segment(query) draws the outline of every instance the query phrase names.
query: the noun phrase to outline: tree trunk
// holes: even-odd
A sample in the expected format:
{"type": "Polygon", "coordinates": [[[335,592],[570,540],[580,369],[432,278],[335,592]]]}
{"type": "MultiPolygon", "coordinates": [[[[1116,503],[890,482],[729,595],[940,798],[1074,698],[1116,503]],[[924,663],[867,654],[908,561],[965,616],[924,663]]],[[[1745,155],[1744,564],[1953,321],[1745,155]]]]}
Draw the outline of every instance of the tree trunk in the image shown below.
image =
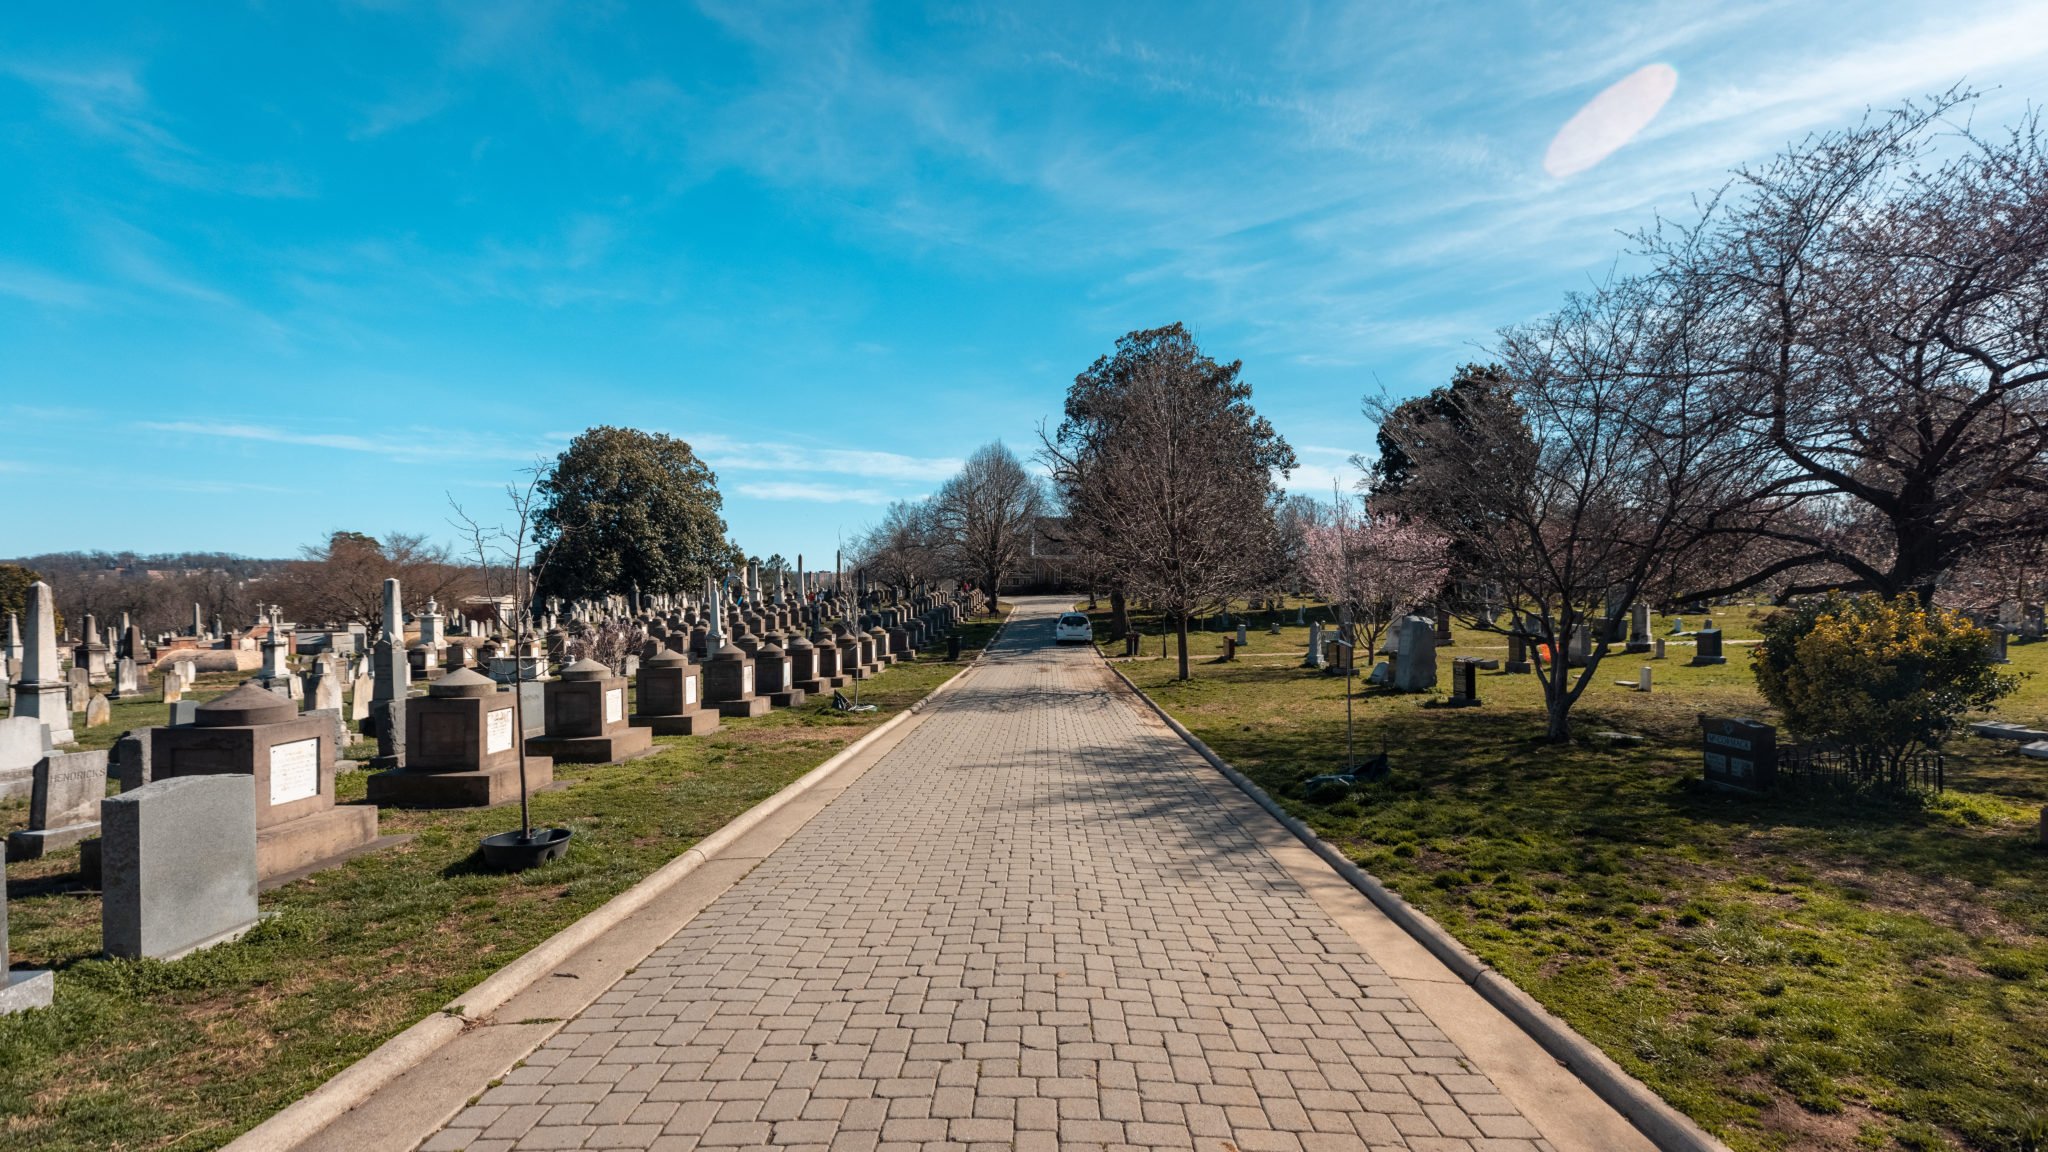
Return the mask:
{"type": "Polygon", "coordinates": [[[1178,640],[1178,672],[1177,679],[1184,681],[1191,679],[1189,662],[1188,639],[1189,622],[1187,614],[1183,612],[1176,617],[1176,632],[1178,640]]]}
{"type": "Polygon", "coordinates": [[[1564,743],[1570,740],[1569,712],[1572,701],[1569,690],[1568,660],[1554,650],[1551,674],[1544,685],[1547,720],[1546,738],[1551,744],[1564,743]]]}
{"type": "Polygon", "coordinates": [[[1110,631],[1113,639],[1121,640],[1131,630],[1125,593],[1121,590],[1111,590],[1111,616],[1110,631]]]}

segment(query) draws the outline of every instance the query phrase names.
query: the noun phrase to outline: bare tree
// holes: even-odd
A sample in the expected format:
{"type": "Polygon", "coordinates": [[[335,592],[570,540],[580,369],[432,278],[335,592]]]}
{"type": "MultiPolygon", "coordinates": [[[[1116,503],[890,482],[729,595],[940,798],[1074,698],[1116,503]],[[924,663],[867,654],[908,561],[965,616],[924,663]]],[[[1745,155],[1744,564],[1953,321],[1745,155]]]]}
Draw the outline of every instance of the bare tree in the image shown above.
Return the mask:
{"type": "Polygon", "coordinates": [[[1500,587],[1519,616],[1517,624],[1551,647],[1552,659],[1536,668],[1544,689],[1550,740],[1569,738],[1569,711],[1596,674],[1604,648],[1594,643],[1576,676],[1566,655],[1576,633],[1615,635],[1634,601],[1648,590],[1666,587],[1705,514],[1755,482],[1756,463],[1725,459],[1720,448],[1736,417],[1694,378],[1699,302],[1662,295],[1644,281],[1623,281],[1572,299],[1556,316],[1501,335],[1502,391],[1453,396],[1449,408],[1379,405],[1383,436],[1399,446],[1410,470],[1398,490],[1376,497],[1375,513],[1413,518],[1450,537],[1462,580],[1500,587]]]}
{"type": "Polygon", "coordinates": [[[942,573],[942,542],[935,509],[930,500],[892,502],[880,523],[864,533],[853,542],[850,552],[853,567],[866,569],[886,583],[906,586],[938,579],[942,573]]]}
{"type": "Polygon", "coordinates": [[[1179,677],[1188,678],[1187,630],[1191,616],[1260,589],[1269,572],[1278,492],[1272,475],[1295,467],[1293,450],[1252,407],[1239,362],[1220,364],[1204,355],[1183,325],[1132,332],[1076,379],[1066,399],[1064,420],[1054,435],[1041,434],[1042,450],[1069,515],[1098,554],[1113,583],[1150,600],[1174,622],[1179,639],[1179,677]]]}
{"type": "Polygon", "coordinates": [[[929,514],[942,553],[955,573],[982,584],[994,606],[1005,575],[1015,570],[1026,557],[1034,521],[1043,514],[1046,502],[1043,486],[999,440],[977,450],[958,473],[931,498],[929,514]]]}
{"type": "Polygon", "coordinates": [[[1421,524],[1378,513],[1341,497],[1302,527],[1301,572],[1308,588],[1335,608],[1349,608],[1352,632],[1346,639],[1366,654],[1376,652],[1396,610],[1433,595],[1441,588],[1449,573],[1449,538],[1421,524]]]}
{"type": "Polygon", "coordinates": [[[1950,127],[1951,114],[1973,97],[1957,90],[1840,131],[1815,135],[1756,170],[1743,170],[1689,228],[1661,228],[1641,238],[1669,292],[1700,300],[1711,364],[1695,378],[1744,417],[1718,441],[1724,458],[1767,458],[1773,466],[1702,525],[1741,561],[1717,563],[1686,591],[1692,596],[1719,595],[1773,582],[1788,593],[1838,586],[1931,597],[1941,578],[1974,551],[2048,538],[2048,379],[2048,159],[2035,114],[1999,138],[1950,127]]]}
{"type": "Polygon", "coordinates": [[[261,587],[299,621],[362,621],[374,627],[381,623],[383,581],[390,577],[398,578],[407,609],[421,608],[429,598],[448,600],[476,584],[475,572],[454,561],[451,547],[430,541],[422,534],[391,532],[380,539],[356,532],[335,532],[323,543],[302,548],[303,559],[288,566],[285,572],[261,587]]]}

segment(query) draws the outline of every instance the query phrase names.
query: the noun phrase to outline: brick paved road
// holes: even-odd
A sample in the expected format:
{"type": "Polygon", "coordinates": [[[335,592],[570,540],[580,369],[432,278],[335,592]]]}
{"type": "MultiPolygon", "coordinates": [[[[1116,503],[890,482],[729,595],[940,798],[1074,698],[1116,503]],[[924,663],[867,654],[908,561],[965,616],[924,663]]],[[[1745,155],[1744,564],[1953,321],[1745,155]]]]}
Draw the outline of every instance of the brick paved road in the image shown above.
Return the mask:
{"type": "Polygon", "coordinates": [[[1049,642],[1057,600],[1024,601],[1004,641],[895,748],[765,861],[423,1147],[432,1150],[603,1148],[1021,1149],[1084,1148],[1531,1150],[1549,1147],[1398,988],[1201,786],[1207,765],[1115,693],[1097,656],[1049,642]]]}

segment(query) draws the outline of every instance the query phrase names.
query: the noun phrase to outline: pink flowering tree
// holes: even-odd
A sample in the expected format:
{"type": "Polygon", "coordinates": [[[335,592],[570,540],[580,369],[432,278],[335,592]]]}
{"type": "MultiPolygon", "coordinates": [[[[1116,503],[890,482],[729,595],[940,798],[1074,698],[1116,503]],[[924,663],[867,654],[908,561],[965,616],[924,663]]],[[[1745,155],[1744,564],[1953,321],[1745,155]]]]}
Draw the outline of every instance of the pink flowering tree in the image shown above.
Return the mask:
{"type": "Polygon", "coordinates": [[[1305,531],[1302,568],[1309,590],[1335,608],[1350,607],[1354,630],[1351,641],[1369,655],[1377,651],[1397,607],[1426,599],[1441,589],[1449,573],[1449,538],[1422,526],[1383,515],[1341,499],[1305,531]]]}

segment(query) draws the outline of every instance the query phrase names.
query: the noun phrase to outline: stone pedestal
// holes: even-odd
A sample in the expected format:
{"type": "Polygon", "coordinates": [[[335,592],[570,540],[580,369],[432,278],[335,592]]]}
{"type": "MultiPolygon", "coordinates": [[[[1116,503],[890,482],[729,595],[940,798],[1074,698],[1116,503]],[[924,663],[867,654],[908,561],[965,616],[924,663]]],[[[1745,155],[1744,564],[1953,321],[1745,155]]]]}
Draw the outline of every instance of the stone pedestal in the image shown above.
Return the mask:
{"type": "Polygon", "coordinates": [[[785,646],[785,652],[791,663],[791,676],[790,687],[804,691],[807,695],[821,693],[827,689],[818,675],[817,661],[818,651],[816,645],[800,633],[792,632],[785,646]]]}
{"type": "Polygon", "coordinates": [[[765,714],[771,707],[770,701],[757,695],[755,688],[755,664],[738,648],[728,644],[714,652],[704,667],[706,703],[716,707],[724,717],[750,717],[765,714]]]}
{"type": "Polygon", "coordinates": [[[545,735],[528,739],[528,753],[548,756],[557,761],[584,763],[615,763],[647,754],[652,750],[652,735],[647,729],[631,727],[626,715],[627,682],[601,663],[585,659],[563,668],[558,678],[545,684],[545,735]]]}
{"type": "Polygon", "coordinates": [[[758,694],[767,698],[773,707],[787,708],[800,706],[805,702],[806,692],[793,684],[793,662],[780,646],[773,642],[772,634],[756,655],[755,666],[757,680],[756,689],[758,694]]]}
{"type": "Polygon", "coordinates": [[[334,788],[336,750],[332,718],[300,715],[292,704],[250,682],[196,709],[195,723],[188,727],[159,727],[152,731],[151,771],[157,782],[201,775],[240,775],[252,779],[255,802],[255,851],[258,881],[330,866],[379,845],[376,807],[364,805],[336,807],[334,788]]]}
{"type": "MultiPolygon", "coordinates": [[[[407,807],[489,807],[520,799],[519,740],[512,693],[499,691],[496,682],[472,670],[462,668],[434,681],[425,697],[411,699],[406,709],[407,759],[404,768],[372,774],[367,781],[370,801],[407,807]]],[[[529,794],[552,784],[552,759],[529,753],[526,766],[526,786],[529,794]]]]}
{"type": "Polygon", "coordinates": [[[658,735],[703,735],[718,730],[721,718],[719,711],[705,707],[701,672],[681,651],[665,649],[640,664],[636,685],[636,711],[629,719],[630,725],[649,729],[658,735]]]}

